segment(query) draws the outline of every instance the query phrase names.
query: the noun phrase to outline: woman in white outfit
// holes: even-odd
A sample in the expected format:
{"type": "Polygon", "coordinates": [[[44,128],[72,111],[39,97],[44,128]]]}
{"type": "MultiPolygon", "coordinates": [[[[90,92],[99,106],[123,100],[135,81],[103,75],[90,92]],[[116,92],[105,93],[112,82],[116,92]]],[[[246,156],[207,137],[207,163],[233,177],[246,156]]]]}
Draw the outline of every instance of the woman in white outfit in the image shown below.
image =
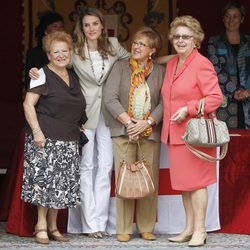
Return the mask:
{"type": "Polygon", "coordinates": [[[80,175],[81,205],[76,208],[69,209],[68,230],[69,233],[84,233],[96,238],[101,238],[105,235],[108,235],[106,231],[108,216],[111,182],[111,174],[113,163],[113,155],[112,142],[109,129],[105,123],[104,119],[107,115],[102,104],[102,90],[108,75],[114,63],[119,60],[128,58],[130,54],[120,45],[116,38],[108,38],[105,30],[105,26],[102,14],[99,10],[92,8],[85,8],[80,15],[74,31],[74,40],[73,67],[80,80],[82,91],[86,100],[86,111],[88,120],[85,126],[85,133],[89,140],[82,150],[82,156],[80,168],[80,175]]]}

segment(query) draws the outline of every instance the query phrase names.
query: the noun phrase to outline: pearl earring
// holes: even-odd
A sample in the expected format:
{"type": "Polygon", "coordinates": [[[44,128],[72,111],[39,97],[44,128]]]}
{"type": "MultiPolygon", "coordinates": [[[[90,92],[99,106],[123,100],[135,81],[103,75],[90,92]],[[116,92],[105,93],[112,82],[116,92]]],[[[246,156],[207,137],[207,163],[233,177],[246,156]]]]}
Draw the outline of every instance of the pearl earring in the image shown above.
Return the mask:
{"type": "Polygon", "coordinates": [[[149,60],[153,59],[152,58],[150,53],[149,56],[149,60]]]}

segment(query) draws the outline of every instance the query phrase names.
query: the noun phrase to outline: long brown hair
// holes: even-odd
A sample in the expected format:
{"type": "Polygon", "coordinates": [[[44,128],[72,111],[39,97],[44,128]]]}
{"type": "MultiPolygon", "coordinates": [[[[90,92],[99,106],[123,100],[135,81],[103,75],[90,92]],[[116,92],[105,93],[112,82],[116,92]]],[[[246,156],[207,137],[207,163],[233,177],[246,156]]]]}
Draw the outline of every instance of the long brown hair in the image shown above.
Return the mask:
{"type": "Polygon", "coordinates": [[[102,57],[106,59],[109,55],[113,56],[116,54],[114,50],[113,49],[112,45],[109,40],[107,35],[106,30],[104,19],[102,14],[98,9],[87,7],[80,12],[78,20],[77,20],[75,28],[73,34],[74,48],[74,52],[83,60],[87,59],[86,58],[84,51],[84,47],[86,42],[86,37],[83,31],[83,26],[82,21],[84,17],[88,15],[98,17],[103,27],[102,33],[101,34],[97,41],[98,47],[98,51],[101,55],[102,57]]]}

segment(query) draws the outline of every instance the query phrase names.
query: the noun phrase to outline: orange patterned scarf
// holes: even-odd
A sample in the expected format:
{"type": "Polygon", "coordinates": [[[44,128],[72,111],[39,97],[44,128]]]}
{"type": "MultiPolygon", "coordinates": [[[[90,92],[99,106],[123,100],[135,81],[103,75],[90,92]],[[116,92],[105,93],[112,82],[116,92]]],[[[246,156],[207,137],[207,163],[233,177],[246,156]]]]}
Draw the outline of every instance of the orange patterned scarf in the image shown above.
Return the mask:
{"type": "MultiPolygon", "coordinates": [[[[151,110],[151,101],[150,90],[147,83],[146,79],[148,75],[152,72],[153,68],[153,65],[152,60],[148,60],[148,61],[145,68],[143,69],[139,68],[138,64],[136,60],[132,58],[129,59],[130,67],[132,71],[131,79],[131,83],[129,95],[129,105],[128,112],[129,116],[134,118],[137,119],[141,119],[148,120],[146,119],[150,116],[151,110]]],[[[149,136],[152,132],[152,127],[150,127],[140,135],[142,136],[140,137],[149,136]]]]}

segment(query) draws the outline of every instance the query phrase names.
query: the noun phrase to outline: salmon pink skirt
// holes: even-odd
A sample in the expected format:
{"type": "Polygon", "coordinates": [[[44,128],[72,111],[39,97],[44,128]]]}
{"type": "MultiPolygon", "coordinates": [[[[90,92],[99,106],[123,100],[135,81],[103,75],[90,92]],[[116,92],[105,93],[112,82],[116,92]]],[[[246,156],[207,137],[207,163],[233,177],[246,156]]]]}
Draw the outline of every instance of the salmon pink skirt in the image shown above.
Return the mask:
{"type": "MultiPolygon", "coordinates": [[[[216,182],[217,181],[216,174],[216,162],[211,163],[206,161],[199,158],[195,155],[184,145],[168,145],[168,151],[170,171],[171,185],[173,190],[189,191],[193,191],[207,186],[216,182]]],[[[216,148],[202,148],[201,150],[204,152],[214,156],[216,155],[216,148]]]]}

